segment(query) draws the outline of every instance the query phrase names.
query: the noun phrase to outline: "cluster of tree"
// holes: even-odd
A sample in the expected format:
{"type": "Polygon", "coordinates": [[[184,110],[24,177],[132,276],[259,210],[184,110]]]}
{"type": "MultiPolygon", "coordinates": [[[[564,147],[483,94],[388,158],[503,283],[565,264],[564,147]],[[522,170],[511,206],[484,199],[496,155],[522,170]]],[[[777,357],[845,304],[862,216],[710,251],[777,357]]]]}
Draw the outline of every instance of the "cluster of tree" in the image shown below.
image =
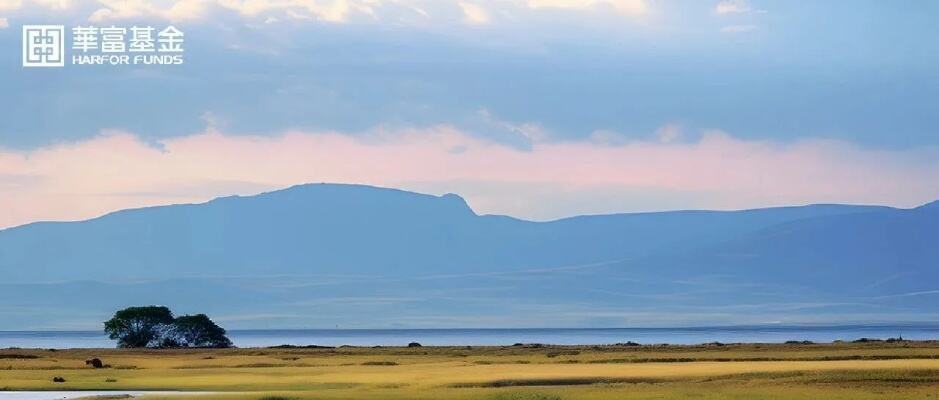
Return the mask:
{"type": "Polygon", "coordinates": [[[170,309],[164,306],[143,306],[141,307],[130,307],[116,312],[112,318],[104,323],[104,329],[111,339],[117,340],[119,348],[172,348],[187,347],[210,348],[225,348],[232,347],[232,342],[227,338],[225,329],[220,327],[204,314],[188,315],[175,317],[170,309]]]}

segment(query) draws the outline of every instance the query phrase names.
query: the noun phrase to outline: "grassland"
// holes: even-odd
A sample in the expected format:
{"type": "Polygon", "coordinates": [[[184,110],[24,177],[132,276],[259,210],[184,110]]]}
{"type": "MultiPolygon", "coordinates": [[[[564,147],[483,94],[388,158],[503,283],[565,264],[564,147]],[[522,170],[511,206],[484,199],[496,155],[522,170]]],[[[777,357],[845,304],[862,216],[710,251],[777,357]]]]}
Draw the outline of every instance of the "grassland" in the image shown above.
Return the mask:
{"type": "Polygon", "coordinates": [[[896,343],[765,345],[639,346],[548,346],[280,349],[177,350],[0,350],[0,390],[175,390],[215,392],[198,398],[206,400],[227,399],[478,399],[507,400],[610,399],[939,399],[939,342],[900,342],[896,343]],[[97,357],[110,367],[98,369],[87,366],[84,360],[97,357]],[[66,382],[54,383],[52,377],[63,377],[66,382]]]}

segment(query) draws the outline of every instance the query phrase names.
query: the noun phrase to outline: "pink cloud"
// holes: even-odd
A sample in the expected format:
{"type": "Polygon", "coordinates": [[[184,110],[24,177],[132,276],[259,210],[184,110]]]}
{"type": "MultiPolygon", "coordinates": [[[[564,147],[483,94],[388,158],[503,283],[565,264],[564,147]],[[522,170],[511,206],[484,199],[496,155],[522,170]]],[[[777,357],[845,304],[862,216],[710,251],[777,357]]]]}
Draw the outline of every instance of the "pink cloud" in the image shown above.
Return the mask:
{"type": "Polygon", "coordinates": [[[509,214],[525,218],[546,219],[586,213],[639,211],[678,208],[726,209],[825,202],[872,203],[908,207],[939,198],[939,149],[873,150],[838,141],[805,140],[789,144],[737,139],[720,131],[706,132],[698,142],[662,141],[652,136],[648,141],[610,140],[614,133],[602,132],[603,141],[561,142],[536,142],[531,150],[520,150],[473,137],[447,125],[433,128],[390,131],[378,130],[355,136],[333,132],[289,132],[276,137],[227,136],[214,130],[191,136],[165,140],[157,146],[148,145],[129,133],[109,132],[90,140],[24,152],[0,149],[0,228],[41,220],[74,220],[92,217],[118,209],[161,204],[204,201],[220,195],[249,194],[305,182],[361,183],[438,193],[453,192],[464,195],[477,212],[509,214]]]}

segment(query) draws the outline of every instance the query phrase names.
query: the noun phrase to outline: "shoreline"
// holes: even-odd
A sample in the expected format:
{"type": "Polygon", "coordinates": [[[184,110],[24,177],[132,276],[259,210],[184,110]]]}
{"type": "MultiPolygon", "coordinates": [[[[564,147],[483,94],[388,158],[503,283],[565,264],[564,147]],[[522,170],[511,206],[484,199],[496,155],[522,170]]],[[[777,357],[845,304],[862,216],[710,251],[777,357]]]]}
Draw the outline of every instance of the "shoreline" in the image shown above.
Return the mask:
{"type": "Polygon", "coordinates": [[[414,342],[417,346],[411,345],[342,345],[334,346],[311,344],[284,344],[268,346],[233,346],[229,348],[211,348],[189,347],[167,348],[130,348],[108,347],[71,347],[67,348],[45,347],[20,347],[16,346],[4,347],[0,343],[0,360],[3,360],[3,351],[14,351],[18,350],[55,352],[60,351],[189,351],[273,350],[328,350],[351,349],[475,349],[514,348],[591,348],[680,349],[690,349],[720,347],[772,346],[824,346],[857,345],[917,345],[939,344],[939,339],[914,339],[892,338],[883,339],[877,338],[861,338],[852,340],[837,340],[829,342],[819,342],[807,340],[789,340],[782,342],[726,342],[714,341],[690,344],[680,343],[640,343],[631,341],[608,343],[563,344],[555,343],[517,343],[501,345],[461,345],[457,344],[437,345],[414,342]]]}
{"type": "MultiPolygon", "coordinates": [[[[269,395],[300,399],[382,399],[463,400],[480,398],[541,399],[591,399],[600,392],[610,400],[628,398],[627,394],[644,393],[645,398],[682,398],[716,389],[732,398],[768,398],[781,390],[820,399],[834,392],[842,398],[867,399],[869,394],[889,389],[893,399],[918,399],[939,386],[939,341],[865,342],[854,343],[788,344],[612,345],[570,345],[466,346],[190,349],[80,349],[66,350],[26,349],[0,350],[0,400],[4,393],[74,391],[83,398],[97,390],[113,395],[121,392],[164,391],[202,393],[215,392],[204,399],[258,400],[269,395]],[[98,357],[107,368],[95,368],[86,361],[98,357]],[[533,391],[547,396],[524,397],[533,391]]],[[[55,400],[48,397],[12,400],[55,400]]]]}
{"type": "MultiPolygon", "coordinates": [[[[780,344],[792,342],[832,343],[838,341],[851,342],[866,339],[870,341],[892,341],[901,340],[920,341],[939,340],[939,324],[912,325],[764,326],[692,328],[549,328],[429,329],[349,329],[229,330],[227,335],[236,346],[243,348],[265,348],[281,346],[364,347],[382,346],[387,347],[403,346],[411,342],[417,342],[427,346],[506,346],[518,343],[539,343],[555,345],[605,345],[630,342],[645,344],[694,345],[718,342],[748,344],[780,344]]],[[[0,348],[111,348],[116,344],[102,331],[0,331],[0,348]]]]}
{"type": "Polygon", "coordinates": [[[509,345],[425,345],[418,342],[416,346],[402,345],[376,345],[372,346],[350,345],[331,346],[315,345],[295,345],[289,344],[258,347],[203,348],[195,347],[159,348],[78,347],[70,348],[24,347],[0,347],[0,361],[7,359],[17,359],[6,353],[19,351],[56,353],[57,352],[87,352],[91,351],[112,352],[170,353],[201,352],[277,351],[317,351],[400,350],[409,351],[432,350],[488,350],[511,349],[588,349],[599,350],[603,349],[646,350],[704,350],[708,349],[761,347],[770,348],[781,347],[785,348],[834,347],[852,348],[857,347],[907,348],[939,346],[939,339],[920,340],[861,338],[849,341],[817,342],[802,340],[794,340],[783,342],[711,342],[692,344],[654,343],[638,343],[629,341],[617,343],[589,344],[516,343],[509,345]]]}

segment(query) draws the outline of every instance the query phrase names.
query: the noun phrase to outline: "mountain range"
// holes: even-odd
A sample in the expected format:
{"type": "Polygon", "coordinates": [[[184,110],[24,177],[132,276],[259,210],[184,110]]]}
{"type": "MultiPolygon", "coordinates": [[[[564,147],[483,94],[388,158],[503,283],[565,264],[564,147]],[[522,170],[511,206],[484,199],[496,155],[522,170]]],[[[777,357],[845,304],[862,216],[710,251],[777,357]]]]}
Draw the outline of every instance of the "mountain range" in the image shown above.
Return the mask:
{"type": "Polygon", "coordinates": [[[361,185],[309,184],[253,196],[219,198],[206,203],[163,206],[119,211],[86,221],[34,223],[0,231],[0,329],[96,328],[114,309],[133,304],[165,304],[184,312],[208,312],[232,328],[413,327],[585,327],[915,321],[936,320],[939,306],[939,201],[908,210],[881,206],[815,205],[734,211],[687,211],[581,216],[546,222],[526,221],[505,216],[479,215],[458,195],[435,196],[361,185]]]}

